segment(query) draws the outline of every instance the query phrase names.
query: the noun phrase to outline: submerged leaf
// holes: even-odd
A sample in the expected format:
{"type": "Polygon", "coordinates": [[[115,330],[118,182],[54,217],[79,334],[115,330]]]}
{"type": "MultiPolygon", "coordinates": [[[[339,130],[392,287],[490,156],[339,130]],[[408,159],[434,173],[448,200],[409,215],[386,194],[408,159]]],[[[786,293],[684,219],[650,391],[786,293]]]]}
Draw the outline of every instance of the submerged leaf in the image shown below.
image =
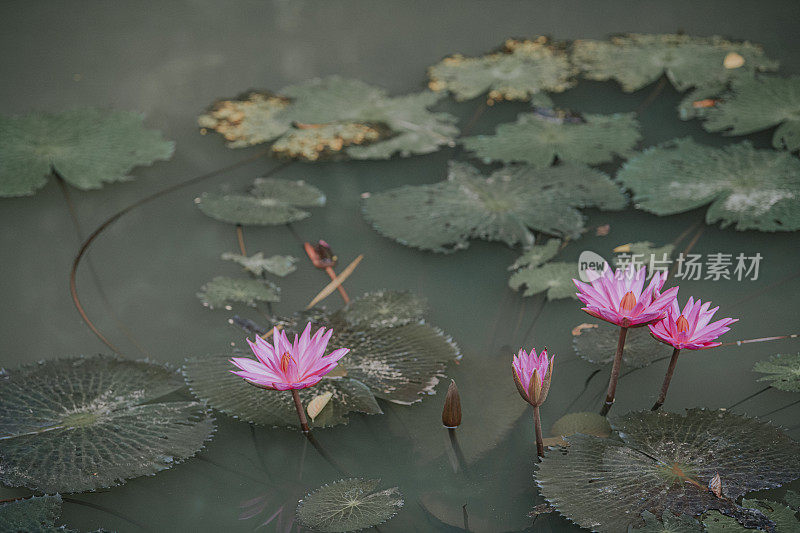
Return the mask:
{"type": "Polygon", "coordinates": [[[721,131],[726,135],[744,135],[779,125],[774,134],[772,144],[776,149],[786,149],[792,152],[800,150],[800,75],[787,78],[771,77],[737,79],[732,85],[731,91],[723,96],[721,102],[708,110],[703,127],[709,131],[721,131]]]}
{"type": "Polygon", "coordinates": [[[459,54],[448,57],[428,69],[429,87],[436,91],[447,90],[453,93],[458,101],[468,100],[488,92],[489,103],[502,100],[527,100],[543,91],[562,92],[574,85],[573,76],[576,70],[571,66],[564,44],[553,43],[543,36],[533,40],[507,40],[500,51],[476,58],[468,58],[459,54]]]}
{"type": "Polygon", "coordinates": [[[329,485],[327,484],[306,495],[299,503],[297,509],[297,516],[301,525],[315,531],[326,532],[341,532],[356,531],[379,525],[394,517],[404,503],[398,487],[377,491],[380,480],[374,479],[351,478],[337,481],[329,485]]]}
{"type": "Polygon", "coordinates": [[[233,194],[205,193],[195,200],[201,211],[212,218],[229,223],[247,225],[277,225],[300,221],[311,215],[299,207],[316,207],[325,205],[326,197],[321,190],[303,181],[294,181],[272,178],[260,178],[255,180],[249,195],[233,194]]]}
{"type": "Polygon", "coordinates": [[[427,307],[425,300],[408,291],[394,291],[384,290],[365,294],[365,295],[352,302],[342,310],[342,315],[349,325],[355,328],[364,326],[373,328],[401,326],[414,322],[418,322],[422,319],[427,307]]]}
{"type": "Polygon", "coordinates": [[[761,511],[742,508],[735,504],[736,499],[748,492],[776,487],[800,477],[800,446],[780,431],[765,423],[728,412],[691,409],[684,416],[666,412],[633,412],[611,422],[619,439],[601,438],[579,434],[568,438],[570,446],[548,454],[540,465],[536,477],[542,495],[565,516],[583,527],[601,532],[616,532],[643,525],[641,513],[648,511],[659,517],[664,512],[696,516],[710,509],[717,509],[748,527],[773,528],[773,524],[761,511]],[[707,489],[707,484],[718,472],[721,477],[723,498],[719,498],[707,489]]]}
{"type": "Polygon", "coordinates": [[[588,79],[601,80],[617,79],[625,92],[632,92],[652,83],[664,73],[677,90],[683,91],[691,87],[706,86],[713,83],[723,83],[734,78],[751,76],[756,72],[777,70],[777,63],[765,57],[761,47],[748,42],[731,42],[716,36],[708,37],[695,37],[679,34],[629,34],[613,37],[608,41],[578,40],[573,43],[572,61],[588,79]],[[738,68],[726,68],[725,60],[731,52],[740,55],[744,61],[738,68]]]}
{"type": "Polygon", "coordinates": [[[513,162],[527,163],[536,167],[550,166],[556,158],[566,162],[594,165],[610,161],[616,156],[626,158],[633,154],[633,148],[641,138],[639,126],[634,113],[606,115],[594,114],[583,115],[583,120],[578,122],[559,120],[533,113],[519,114],[517,121],[512,124],[502,124],[497,127],[495,135],[470,137],[463,140],[464,147],[486,162],[497,161],[508,163],[513,162]]]}
{"type": "Polygon", "coordinates": [[[274,255],[270,257],[264,257],[263,252],[258,252],[250,257],[244,255],[229,253],[223,253],[221,257],[224,260],[233,261],[245,268],[249,272],[256,276],[261,276],[265,273],[269,273],[277,276],[284,277],[296,270],[297,257],[282,255],[274,255]]]}
{"type": "Polygon", "coordinates": [[[677,516],[667,510],[663,513],[660,520],[652,513],[645,511],[640,515],[644,521],[644,526],[636,528],[629,528],[628,533],[694,533],[704,531],[704,529],[699,522],[690,516],[684,515],[677,516]]]}
{"type": "Polygon", "coordinates": [[[241,279],[218,276],[201,287],[200,291],[197,295],[203,305],[211,309],[223,307],[235,302],[243,303],[254,308],[258,302],[280,302],[280,288],[267,280],[242,278],[241,279]]]}
{"type": "Polygon", "coordinates": [[[198,402],[157,400],[183,386],[180,375],[161,366],[150,363],[96,356],[89,358],[62,359],[27,365],[6,374],[0,386],[0,481],[9,486],[23,486],[44,492],[74,492],[111,487],[131,478],[155,474],[197,454],[214,430],[214,420],[198,402]]]}
{"type": "Polygon", "coordinates": [[[173,155],[174,143],[163,138],[159,131],[143,129],[143,115],[134,112],[118,111],[108,112],[93,108],[85,108],[56,113],[36,113],[15,117],[0,116],[0,196],[20,196],[31,195],[45,184],[53,170],[67,182],[81,190],[98,189],[105,183],[128,180],[130,171],[136,166],[149,165],[158,160],[167,160],[173,155]]]}
{"type": "Polygon", "coordinates": [[[545,291],[549,301],[564,298],[577,298],[575,287],[572,279],[578,276],[578,264],[571,262],[551,262],[540,266],[523,268],[512,274],[509,280],[509,287],[518,292],[522,285],[526,287],[523,296],[531,296],[545,291]]]}
{"type": "Polygon", "coordinates": [[[671,141],[649,149],[625,164],[616,177],[633,191],[635,207],[660,215],[668,215],[691,210],[710,203],[706,216],[707,223],[712,224],[721,220],[723,228],[735,223],[737,230],[791,231],[800,229],[800,160],[788,153],[756,149],[747,141],[721,148],[700,145],[688,138],[671,141]]]}
{"type": "MultiPolygon", "coordinates": [[[[604,322],[592,328],[584,328],[579,335],[573,337],[573,346],[577,355],[589,362],[601,365],[609,364],[613,361],[619,337],[619,328],[604,322]]],[[[630,328],[627,333],[626,341],[623,350],[623,362],[625,366],[640,368],[648,366],[657,360],[669,357],[672,352],[673,348],[654,339],[650,334],[647,327],[641,328],[630,328]]]]}
{"type": "Polygon", "coordinates": [[[35,496],[0,504],[0,531],[7,532],[31,532],[42,533],[69,532],[65,528],[56,526],[55,522],[61,514],[62,502],[61,495],[55,495],[35,496]]]}
{"type": "Polygon", "coordinates": [[[753,370],[766,375],[758,380],[769,382],[769,385],[777,389],[792,392],[800,392],[800,353],[795,354],[777,354],[772,356],[766,360],[760,361],[755,364],[753,370]]]}
{"type": "Polygon", "coordinates": [[[577,237],[583,228],[583,217],[577,208],[594,206],[606,209],[622,209],[626,201],[617,185],[601,172],[584,167],[567,165],[541,169],[524,166],[515,166],[498,169],[487,178],[469,164],[450,161],[447,180],[432,185],[406,186],[366,197],[363,206],[364,215],[378,232],[405,245],[438,252],[450,252],[467,247],[470,238],[502,241],[511,246],[519,243],[528,246],[535,242],[531,229],[552,234],[577,237]]]}

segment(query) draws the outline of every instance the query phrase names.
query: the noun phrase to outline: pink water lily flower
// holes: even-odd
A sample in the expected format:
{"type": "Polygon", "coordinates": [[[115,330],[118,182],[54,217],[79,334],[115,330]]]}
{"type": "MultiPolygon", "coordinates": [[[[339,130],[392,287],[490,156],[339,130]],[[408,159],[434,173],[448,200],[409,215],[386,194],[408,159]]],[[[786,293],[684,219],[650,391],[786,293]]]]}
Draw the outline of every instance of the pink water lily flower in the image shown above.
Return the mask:
{"type": "Polygon", "coordinates": [[[728,326],[739,320],[731,318],[725,318],[714,322],[710,322],[719,307],[709,309],[711,302],[704,303],[700,300],[695,300],[691,296],[681,312],[676,299],[668,309],[666,318],[656,323],[648,325],[650,332],[656,339],[677,349],[700,350],[720,346],[721,342],[713,342],[720,336],[731,329],[728,326]]]}
{"type": "Polygon", "coordinates": [[[532,404],[540,404],[545,400],[549,382],[554,356],[548,357],[546,347],[538,356],[534,348],[528,354],[524,349],[520,349],[517,355],[515,355],[512,361],[512,366],[514,374],[514,378],[520,393],[526,401],[532,404]],[[544,396],[540,398],[530,398],[531,382],[535,375],[544,396]]]}
{"type": "Polygon", "coordinates": [[[299,338],[295,335],[294,343],[290,343],[285,333],[274,327],[272,345],[257,335],[255,343],[247,340],[257,360],[241,357],[235,357],[229,360],[241,371],[230,370],[232,373],[261,388],[281,390],[300,389],[310,387],[316,384],[337,365],[339,360],[350,351],[347,347],[335,350],[325,357],[324,353],[334,330],[320,327],[313,336],[310,335],[311,323],[309,323],[299,338]]]}
{"type": "Polygon", "coordinates": [[[662,293],[659,293],[666,280],[667,274],[656,272],[649,285],[645,288],[646,274],[646,267],[634,270],[634,264],[629,264],[627,269],[614,271],[606,263],[602,274],[590,270],[589,275],[592,280],[589,284],[572,279],[579,291],[576,295],[586,306],[583,310],[593,316],[624,328],[633,327],[640,327],[661,319],[666,315],[666,311],[677,297],[678,287],[673,287],[662,293]]]}

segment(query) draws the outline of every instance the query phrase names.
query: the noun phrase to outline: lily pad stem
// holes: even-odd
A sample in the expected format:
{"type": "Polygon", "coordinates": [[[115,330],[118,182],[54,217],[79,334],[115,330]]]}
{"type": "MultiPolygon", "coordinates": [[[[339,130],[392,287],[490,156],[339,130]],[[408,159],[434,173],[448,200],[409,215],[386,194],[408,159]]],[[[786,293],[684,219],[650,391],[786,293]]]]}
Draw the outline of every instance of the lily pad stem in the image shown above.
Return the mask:
{"type": "Polygon", "coordinates": [[[657,411],[664,403],[673,374],[676,366],[680,350],[679,348],[675,348],[672,354],[671,358],[658,400],[656,402],[651,409],[653,411],[657,411]]]}
{"type": "Polygon", "coordinates": [[[534,421],[536,439],[537,453],[539,458],[544,458],[544,447],[542,434],[540,414],[538,405],[533,405],[534,421]]]}
{"type": "Polygon", "coordinates": [[[299,394],[296,389],[291,389],[291,392],[298,415],[301,427],[304,434],[309,434],[310,430],[304,410],[300,399],[299,394]]]}
{"type": "Polygon", "coordinates": [[[613,364],[605,402],[600,414],[603,416],[607,415],[614,403],[615,399],[616,388],[619,377],[623,351],[624,346],[628,329],[627,327],[620,327],[620,330],[617,347],[613,364]]]}

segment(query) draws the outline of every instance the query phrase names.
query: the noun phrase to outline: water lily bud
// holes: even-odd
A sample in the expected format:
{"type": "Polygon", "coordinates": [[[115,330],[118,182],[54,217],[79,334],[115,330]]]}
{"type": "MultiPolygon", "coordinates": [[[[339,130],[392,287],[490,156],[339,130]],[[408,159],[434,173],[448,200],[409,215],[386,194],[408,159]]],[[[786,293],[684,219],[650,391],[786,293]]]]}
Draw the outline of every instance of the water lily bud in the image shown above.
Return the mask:
{"type": "Polygon", "coordinates": [[[460,398],[458,390],[454,380],[451,380],[445,399],[442,415],[442,422],[444,426],[450,429],[457,428],[461,423],[462,415],[460,398]]]}

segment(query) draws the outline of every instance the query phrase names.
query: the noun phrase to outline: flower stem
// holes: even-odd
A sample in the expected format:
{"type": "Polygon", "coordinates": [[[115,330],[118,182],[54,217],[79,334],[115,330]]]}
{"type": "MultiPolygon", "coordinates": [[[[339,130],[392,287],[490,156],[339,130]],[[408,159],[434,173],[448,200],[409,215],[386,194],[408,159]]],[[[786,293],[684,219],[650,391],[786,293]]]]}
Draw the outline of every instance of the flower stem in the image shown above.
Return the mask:
{"type": "Polygon", "coordinates": [[[310,431],[304,409],[300,400],[299,394],[296,389],[291,389],[291,392],[297,412],[301,427],[304,434],[310,433],[310,431]]]}
{"type": "Polygon", "coordinates": [[[533,405],[534,416],[534,420],[536,440],[537,454],[540,458],[544,458],[544,448],[541,425],[539,406],[533,405]]]}
{"type": "Polygon", "coordinates": [[[628,329],[627,327],[620,327],[620,330],[617,347],[613,364],[609,383],[605,403],[600,413],[603,417],[607,415],[614,403],[615,399],[616,388],[619,377],[623,351],[624,346],[628,329]]]}
{"type": "Polygon", "coordinates": [[[658,411],[665,401],[669,386],[675,369],[680,351],[680,348],[675,348],[672,354],[670,362],[664,380],[658,400],[656,402],[651,409],[653,411],[658,411]]]}

